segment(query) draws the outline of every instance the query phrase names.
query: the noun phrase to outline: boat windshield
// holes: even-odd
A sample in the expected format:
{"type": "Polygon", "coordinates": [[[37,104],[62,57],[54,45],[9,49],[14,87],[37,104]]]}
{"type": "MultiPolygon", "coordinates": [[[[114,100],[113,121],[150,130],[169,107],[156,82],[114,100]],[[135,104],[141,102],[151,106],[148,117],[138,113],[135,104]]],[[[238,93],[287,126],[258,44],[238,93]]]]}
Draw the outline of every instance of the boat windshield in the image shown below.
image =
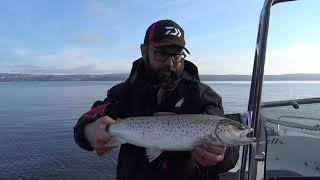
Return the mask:
{"type": "Polygon", "coordinates": [[[266,103],[264,108],[262,108],[261,117],[264,125],[264,129],[260,143],[262,144],[261,148],[265,148],[264,151],[267,152],[266,161],[266,175],[270,177],[280,176],[301,177],[309,177],[320,176],[320,156],[317,155],[320,148],[320,98],[316,99],[308,99],[292,101],[281,101],[270,103],[266,103]]]}
{"type": "Polygon", "coordinates": [[[318,154],[320,147],[320,82],[314,78],[316,73],[319,72],[320,63],[319,58],[320,41],[318,33],[320,29],[320,25],[312,21],[316,17],[320,17],[316,8],[320,1],[315,0],[302,0],[291,2],[278,4],[272,7],[270,19],[268,41],[265,65],[265,72],[262,95],[262,107],[260,112],[261,126],[261,133],[260,142],[257,151],[265,155],[265,174],[268,179],[275,177],[320,177],[320,157],[318,154]],[[282,81],[273,77],[277,74],[283,74],[282,78],[286,79],[286,81],[282,81]]]}

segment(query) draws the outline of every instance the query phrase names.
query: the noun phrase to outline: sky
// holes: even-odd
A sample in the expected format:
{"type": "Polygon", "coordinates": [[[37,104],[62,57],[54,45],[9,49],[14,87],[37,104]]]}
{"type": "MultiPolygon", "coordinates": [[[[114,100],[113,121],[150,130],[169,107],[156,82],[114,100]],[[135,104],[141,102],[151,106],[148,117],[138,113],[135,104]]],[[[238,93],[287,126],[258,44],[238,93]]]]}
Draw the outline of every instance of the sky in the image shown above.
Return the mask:
{"type": "MultiPolygon", "coordinates": [[[[219,0],[179,0],[171,1],[159,0],[155,1],[145,0],[126,1],[110,0],[70,0],[66,1],[42,0],[0,0],[0,73],[60,74],[96,74],[129,73],[132,62],[141,56],[139,47],[143,40],[147,27],[154,22],[161,19],[172,19],[182,26],[185,32],[186,46],[192,53],[186,57],[198,66],[199,74],[237,74],[246,75],[251,74],[252,70],[258,25],[260,13],[263,6],[263,0],[219,0]]],[[[267,51],[267,60],[264,74],[315,73],[320,73],[320,27],[319,22],[320,12],[315,8],[320,7],[320,0],[299,0],[299,1],[276,5],[272,10],[267,51]]]]}

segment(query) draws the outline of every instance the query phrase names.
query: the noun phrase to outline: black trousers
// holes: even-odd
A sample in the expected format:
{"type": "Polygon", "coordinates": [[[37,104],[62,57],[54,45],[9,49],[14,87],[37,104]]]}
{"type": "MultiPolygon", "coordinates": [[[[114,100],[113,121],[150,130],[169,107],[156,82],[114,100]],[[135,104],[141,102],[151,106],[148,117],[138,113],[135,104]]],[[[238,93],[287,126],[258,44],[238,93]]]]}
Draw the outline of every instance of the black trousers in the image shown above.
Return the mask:
{"type": "Polygon", "coordinates": [[[127,173],[121,174],[117,173],[117,179],[120,180],[208,180],[206,179],[214,180],[219,178],[211,173],[210,172],[210,177],[208,177],[209,173],[207,172],[207,168],[203,167],[190,157],[190,153],[184,155],[180,153],[178,155],[174,153],[164,153],[161,157],[150,163],[145,161],[143,161],[132,163],[128,162],[124,164],[122,171],[127,173]],[[130,166],[125,166],[130,164],[130,166]],[[171,157],[174,156],[174,158],[171,157]]]}

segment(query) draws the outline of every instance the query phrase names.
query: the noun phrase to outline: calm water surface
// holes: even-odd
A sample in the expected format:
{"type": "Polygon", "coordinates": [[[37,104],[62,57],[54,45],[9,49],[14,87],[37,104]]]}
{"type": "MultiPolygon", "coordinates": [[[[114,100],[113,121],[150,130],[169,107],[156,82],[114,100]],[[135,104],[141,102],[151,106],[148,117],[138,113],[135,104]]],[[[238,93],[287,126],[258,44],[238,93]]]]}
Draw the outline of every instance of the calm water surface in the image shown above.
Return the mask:
{"type": "MultiPolygon", "coordinates": [[[[98,99],[104,99],[107,90],[119,82],[103,82],[16,82],[0,83],[0,179],[114,179],[117,151],[110,156],[102,157],[98,157],[92,152],[85,151],[77,146],[73,139],[73,127],[80,116],[89,109],[94,101],[98,99]]],[[[315,97],[320,97],[320,82],[265,82],[264,86],[263,101],[293,99],[315,97]]],[[[209,82],[204,82],[209,85],[223,97],[224,108],[226,113],[243,112],[246,110],[249,94],[250,82],[209,82]]]]}

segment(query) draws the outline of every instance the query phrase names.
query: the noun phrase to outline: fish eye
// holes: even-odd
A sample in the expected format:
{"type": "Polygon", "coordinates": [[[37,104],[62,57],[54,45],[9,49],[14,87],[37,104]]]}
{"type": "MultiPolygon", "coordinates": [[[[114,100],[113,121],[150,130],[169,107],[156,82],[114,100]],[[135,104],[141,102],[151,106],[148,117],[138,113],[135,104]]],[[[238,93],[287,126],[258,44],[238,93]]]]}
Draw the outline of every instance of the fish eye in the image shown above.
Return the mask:
{"type": "Polygon", "coordinates": [[[239,128],[240,130],[244,130],[247,129],[243,126],[240,126],[239,128]]]}

